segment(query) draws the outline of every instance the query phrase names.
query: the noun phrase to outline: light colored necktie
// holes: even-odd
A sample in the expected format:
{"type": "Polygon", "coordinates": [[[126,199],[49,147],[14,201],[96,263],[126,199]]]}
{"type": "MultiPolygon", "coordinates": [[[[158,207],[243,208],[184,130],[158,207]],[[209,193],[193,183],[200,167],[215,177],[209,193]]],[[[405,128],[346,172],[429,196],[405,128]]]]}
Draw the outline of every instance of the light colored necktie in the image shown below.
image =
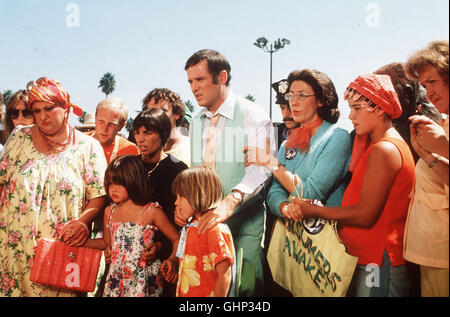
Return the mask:
{"type": "Polygon", "coordinates": [[[216,159],[215,161],[216,151],[216,145],[217,125],[218,121],[221,115],[217,114],[216,115],[210,118],[210,123],[208,129],[208,135],[206,141],[205,147],[204,162],[204,166],[207,166],[213,169],[215,169],[215,165],[216,159]]]}

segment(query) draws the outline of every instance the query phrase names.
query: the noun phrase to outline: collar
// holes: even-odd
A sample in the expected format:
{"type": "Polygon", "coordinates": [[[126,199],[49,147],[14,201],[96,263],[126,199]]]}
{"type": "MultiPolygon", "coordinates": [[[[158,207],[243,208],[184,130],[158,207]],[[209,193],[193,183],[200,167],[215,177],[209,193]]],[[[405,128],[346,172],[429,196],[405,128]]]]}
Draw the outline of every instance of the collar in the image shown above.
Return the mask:
{"type": "Polygon", "coordinates": [[[203,108],[201,112],[200,113],[200,117],[204,117],[210,118],[214,116],[216,114],[220,114],[220,115],[225,117],[228,119],[233,120],[233,117],[236,100],[236,94],[230,89],[229,89],[227,98],[225,100],[216,113],[211,113],[207,108],[203,108]]]}

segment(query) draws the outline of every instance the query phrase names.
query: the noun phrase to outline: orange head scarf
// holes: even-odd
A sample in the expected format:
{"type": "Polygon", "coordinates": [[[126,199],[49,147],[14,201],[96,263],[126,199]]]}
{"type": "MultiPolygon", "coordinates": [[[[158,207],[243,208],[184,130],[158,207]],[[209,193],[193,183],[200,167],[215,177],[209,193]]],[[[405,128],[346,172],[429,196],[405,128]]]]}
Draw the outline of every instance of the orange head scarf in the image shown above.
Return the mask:
{"type": "Polygon", "coordinates": [[[66,109],[68,108],[72,108],[73,113],[78,116],[82,116],[83,110],[77,105],[70,102],[70,96],[68,92],[62,87],[59,81],[44,77],[37,80],[36,85],[29,91],[28,95],[28,99],[27,108],[31,110],[31,105],[35,102],[41,102],[41,101],[59,105],[66,109]]]}
{"type": "MultiPolygon", "coordinates": [[[[385,113],[393,119],[400,117],[402,113],[402,108],[396,92],[392,83],[390,76],[386,75],[370,74],[360,76],[350,83],[344,95],[345,100],[351,99],[356,100],[363,96],[367,100],[362,103],[366,103],[370,106],[377,106],[382,109],[385,113]]],[[[364,154],[370,143],[368,135],[356,135],[353,146],[349,171],[353,172],[357,164],[364,154]]]]}

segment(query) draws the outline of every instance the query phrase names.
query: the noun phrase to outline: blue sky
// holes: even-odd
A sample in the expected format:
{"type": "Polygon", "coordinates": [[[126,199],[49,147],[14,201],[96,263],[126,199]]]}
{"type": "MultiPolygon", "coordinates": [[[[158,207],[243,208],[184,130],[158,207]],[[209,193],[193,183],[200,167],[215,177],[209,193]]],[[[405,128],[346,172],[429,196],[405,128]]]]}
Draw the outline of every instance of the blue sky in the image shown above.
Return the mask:
{"type": "MultiPolygon", "coordinates": [[[[413,52],[435,39],[449,39],[449,2],[445,0],[382,0],[378,1],[352,0],[280,0],[276,1],[248,0],[209,1],[205,0],[137,0],[133,1],[115,0],[82,0],[74,1],[52,0],[0,0],[0,90],[10,89],[14,91],[23,88],[28,81],[45,75],[59,80],[72,96],[72,100],[89,112],[94,112],[97,104],[105,96],[97,86],[101,76],[108,71],[115,75],[117,83],[114,96],[123,98],[134,118],[145,94],[155,87],[166,87],[180,94],[183,100],[195,101],[189,88],[184,67],[186,59],[199,49],[210,48],[220,51],[229,59],[232,69],[231,88],[242,95],[252,94],[263,109],[269,112],[269,55],[252,44],[256,38],[264,36],[271,41],[281,37],[291,40],[291,44],[273,55],[273,82],[285,77],[294,69],[315,68],[328,74],[335,84],[340,100],[341,118],[338,124],[350,130],[347,106],[341,95],[349,82],[361,74],[371,72],[388,63],[406,61],[413,52]]],[[[280,122],[281,116],[277,105],[273,104],[273,119],[280,122]]],[[[78,124],[73,114],[71,123],[78,124]]]]}

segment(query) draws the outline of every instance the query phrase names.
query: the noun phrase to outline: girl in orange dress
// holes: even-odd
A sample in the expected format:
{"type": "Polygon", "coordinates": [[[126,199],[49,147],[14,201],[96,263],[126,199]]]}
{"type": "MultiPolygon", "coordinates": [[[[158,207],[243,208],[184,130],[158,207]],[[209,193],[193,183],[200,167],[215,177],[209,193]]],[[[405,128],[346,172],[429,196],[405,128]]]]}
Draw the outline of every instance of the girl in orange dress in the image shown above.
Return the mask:
{"type": "Polygon", "coordinates": [[[183,228],[177,253],[179,260],[178,282],[176,293],[176,297],[222,297],[230,295],[233,290],[231,286],[233,278],[234,251],[232,235],[227,225],[221,222],[200,235],[197,229],[198,221],[217,206],[222,197],[222,186],[217,174],[213,169],[203,166],[199,166],[182,171],[175,179],[172,185],[173,191],[177,198],[175,204],[175,221],[181,225],[188,222],[183,228]]]}
{"type": "Polygon", "coordinates": [[[351,109],[349,117],[353,124],[356,132],[350,166],[353,176],[344,194],[341,207],[320,207],[309,204],[299,199],[294,199],[289,207],[298,219],[312,217],[318,217],[336,220],[343,225],[339,232],[341,238],[350,254],[358,257],[358,265],[347,295],[362,296],[408,296],[410,287],[410,278],[403,257],[403,237],[406,218],[414,176],[414,161],[409,147],[392,125],[392,119],[398,118],[402,112],[401,106],[389,76],[370,74],[360,76],[349,85],[344,96],[351,109]],[[375,272],[376,265],[379,270],[375,272]]]}

